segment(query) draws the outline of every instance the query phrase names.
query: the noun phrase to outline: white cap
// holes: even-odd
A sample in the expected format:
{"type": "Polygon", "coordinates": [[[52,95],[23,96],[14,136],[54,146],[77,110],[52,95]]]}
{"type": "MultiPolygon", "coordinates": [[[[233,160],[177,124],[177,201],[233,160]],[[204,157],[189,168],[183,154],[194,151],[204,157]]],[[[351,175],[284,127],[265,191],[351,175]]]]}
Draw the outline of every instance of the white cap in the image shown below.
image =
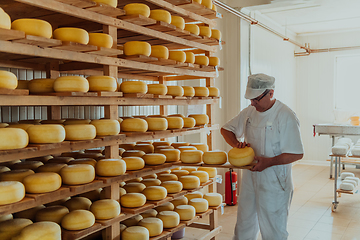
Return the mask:
{"type": "Polygon", "coordinates": [[[269,76],[265,74],[259,73],[261,74],[254,74],[249,76],[248,79],[247,87],[245,95],[246,100],[247,99],[253,99],[261,95],[265,90],[270,89],[274,89],[275,87],[275,78],[271,76],[269,76]]]}

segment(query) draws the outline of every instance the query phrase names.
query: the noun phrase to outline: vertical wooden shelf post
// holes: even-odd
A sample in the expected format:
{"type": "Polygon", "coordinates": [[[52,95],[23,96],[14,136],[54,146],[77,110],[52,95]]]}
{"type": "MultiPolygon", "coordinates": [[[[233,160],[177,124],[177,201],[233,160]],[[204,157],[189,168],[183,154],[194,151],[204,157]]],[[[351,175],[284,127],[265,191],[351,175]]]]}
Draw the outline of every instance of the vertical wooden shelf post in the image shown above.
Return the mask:
{"type": "MultiPolygon", "coordinates": [[[[167,116],[168,114],[168,107],[164,105],[160,105],[160,115],[167,116]]],[[[167,85],[166,82],[165,77],[161,76],[159,78],[159,84],[162,84],[167,85]]],[[[159,140],[164,141],[167,139],[163,138],[159,140]]]]}
{"type": "MultiPolygon", "coordinates": [[[[207,104],[206,107],[206,112],[209,117],[209,124],[213,124],[214,120],[214,116],[213,105],[211,104],[207,104]]],[[[209,151],[213,150],[213,139],[214,137],[212,132],[210,132],[207,136],[207,142],[209,149],[209,151]]],[[[214,85],[214,78],[206,78],[206,87],[213,87],[214,85]]],[[[205,54],[206,56],[210,57],[214,54],[211,52],[206,51],[205,54]]]]}

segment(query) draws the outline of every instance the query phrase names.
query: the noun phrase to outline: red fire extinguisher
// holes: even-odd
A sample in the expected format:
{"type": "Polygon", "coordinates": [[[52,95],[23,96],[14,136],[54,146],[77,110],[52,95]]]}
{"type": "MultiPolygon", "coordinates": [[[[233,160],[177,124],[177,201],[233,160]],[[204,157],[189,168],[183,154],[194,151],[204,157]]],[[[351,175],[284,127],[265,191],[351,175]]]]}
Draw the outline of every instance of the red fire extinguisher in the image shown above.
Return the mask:
{"type": "Polygon", "coordinates": [[[232,171],[234,170],[230,168],[228,172],[225,173],[225,203],[228,205],[232,206],[237,204],[237,173],[232,171]]]}

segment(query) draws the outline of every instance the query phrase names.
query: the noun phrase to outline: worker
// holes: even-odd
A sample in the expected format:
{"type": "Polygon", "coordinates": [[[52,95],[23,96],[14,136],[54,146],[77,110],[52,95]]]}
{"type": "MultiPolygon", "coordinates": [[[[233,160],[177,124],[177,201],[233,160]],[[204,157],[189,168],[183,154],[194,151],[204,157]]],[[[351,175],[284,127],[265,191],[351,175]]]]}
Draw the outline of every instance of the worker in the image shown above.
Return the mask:
{"type": "Polygon", "coordinates": [[[235,117],[222,127],[221,133],[227,143],[233,147],[242,148],[249,146],[253,148],[255,153],[254,161],[255,165],[249,170],[243,170],[242,175],[236,224],[233,240],[256,240],[260,231],[263,240],[283,240],[288,238],[287,225],[288,214],[293,192],[293,187],[291,169],[292,163],[303,158],[303,146],[300,135],[299,122],[294,112],[287,106],[274,98],[275,78],[264,74],[249,75],[245,96],[246,99],[250,99],[251,105],[244,109],[235,117]],[[244,141],[237,140],[244,137],[244,141]]]}

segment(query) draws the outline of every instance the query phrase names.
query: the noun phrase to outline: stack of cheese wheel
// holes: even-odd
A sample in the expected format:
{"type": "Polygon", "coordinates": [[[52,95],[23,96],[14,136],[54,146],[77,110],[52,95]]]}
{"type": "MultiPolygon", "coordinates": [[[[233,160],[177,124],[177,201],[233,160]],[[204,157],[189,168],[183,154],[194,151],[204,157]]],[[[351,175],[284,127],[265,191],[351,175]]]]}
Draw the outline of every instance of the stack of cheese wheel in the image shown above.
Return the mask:
{"type": "Polygon", "coordinates": [[[179,96],[180,97],[184,95],[184,89],[180,86],[167,86],[167,95],[170,95],[175,97],[179,96]]]}
{"type": "MultiPolygon", "coordinates": [[[[88,44],[91,45],[93,45],[101,48],[110,48],[114,45],[114,41],[112,37],[108,34],[104,33],[89,33],[89,40],[88,44]]],[[[98,1],[100,0],[96,0],[98,1]]],[[[117,0],[113,0],[115,1],[117,0]]]]}
{"type": "Polygon", "coordinates": [[[123,48],[124,50],[124,54],[127,56],[139,55],[150,56],[151,54],[151,46],[149,43],[141,41],[131,41],[125,43],[123,48]]]}
{"type": "Polygon", "coordinates": [[[61,142],[65,140],[65,130],[63,126],[55,124],[47,124],[43,125],[36,125],[30,126],[27,130],[28,136],[29,134],[29,142],[32,143],[57,143],[61,142]]]}
{"type": "Polygon", "coordinates": [[[194,146],[195,147],[199,150],[203,151],[204,153],[208,151],[208,145],[204,143],[190,143],[190,146],[194,146]]]}
{"type": "Polygon", "coordinates": [[[147,217],[149,218],[142,219],[139,223],[138,225],[144,227],[149,230],[149,235],[150,237],[154,237],[160,235],[163,231],[163,223],[161,219],[154,217],[147,217]]]}
{"type": "Polygon", "coordinates": [[[143,168],[144,168],[145,164],[144,160],[142,158],[138,157],[124,157],[123,159],[126,163],[126,169],[131,171],[134,170],[139,170],[143,168]]]}
{"type": "Polygon", "coordinates": [[[0,28],[9,29],[11,29],[11,19],[9,15],[1,8],[0,9],[0,28]]]}
{"type": "Polygon", "coordinates": [[[192,114],[188,116],[194,118],[196,122],[196,126],[201,126],[209,123],[209,119],[208,115],[204,114],[192,114]]]}
{"type": "Polygon", "coordinates": [[[186,205],[188,204],[188,200],[185,196],[181,196],[181,197],[175,199],[170,202],[174,205],[175,208],[180,205],[186,205]]]}
{"type": "Polygon", "coordinates": [[[228,153],[228,159],[231,164],[235,166],[239,167],[243,166],[248,165],[253,162],[255,154],[253,149],[250,147],[247,147],[243,148],[235,148],[231,149],[228,153]]]}
{"type": "Polygon", "coordinates": [[[181,162],[186,163],[200,163],[202,162],[202,158],[203,152],[200,150],[183,150],[180,155],[180,158],[181,162]]]}
{"type": "Polygon", "coordinates": [[[179,205],[175,207],[175,211],[179,214],[181,222],[182,221],[186,221],[190,220],[194,218],[196,214],[196,208],[191,205],[179,205]]]}
{"type": "Polygon", "coordinates": [[[182,51],[169,51],[169,59],[170,59],[174,60],[178,62],[184,63],[186,59],[186,53],[182,51]]]}
{"type": "Polygon", "coordinates": [[[205,164],[216,165],[221,165],[227,162],[227,155],[225,151],[215,150],[213,151],[209,151],[204,153],[203,158],[203,160],[205,164]]]}
{"type": "Polygon", "coordinates": [[[194,87],[195,92],[195,96],[198,97],[208,97],[209,95],[209,89],[206,87],[194,87]]]}
{"type": "Polygon", "coordinates": [[[2,136],[0,140],[0,150],[8,150],[24,148],[28,145],[29,138],[27,132],[24,130],[20,128],[0,128],[0,136],[2,136]]]}
{"type": "Polygon", "coordinates": [[[189,201],[189,205],[193,206],[195,209],[197,214],[198,213],[202,213],[208,210],[209,206],[209,204],[207,200],[202,198],[194,198],[190,200],[189,201]]]}
{"type": "Polygon", "coordinates": [[[184,91],[184,95],[182,96],[191,97],[195,96],[195,91],[194,87],[188,86],[182,86],[182,87],[184,91]]]}
{"type": "Polygon", "coordinates": [[[183,118],[184,122],[184,128],[193,128],[196,124],[196,120],[194,118],[190,117],[185,117],[183,118]]]}
{"type": "Polygon", "coordinates": [[[220,96],[220,92],[218,88],[214,87],[208,87],[209,91],[209,97],[218,97],[220,96]]]}
{"type": "Polygon", "coordinates": [[[63,28],[58,28],[54,30],[53,37],[62,41],[79,43],[82,44],[88,44],[89,40],[89,35],[87,31],[83,29],[79,28],[69,27],[61,27],[63,28]]]}
{"type": "Polygon", "coordinates": [[[100,91],[115,92],[117,89],[117,82],[115,78],[110,76],[88,76],[87,79],[89,83],[89,91],[94,92],[102,92],[100,91]]]}
{"type": "Polygon", "coordinates": [[[198,25],[194,24],[185,24],[185,26],[184,30],[188,31],[193,34],[198,35],[199,35],[200,31],[200,29],[198,25]]]}
{"type": "Polygon", "coordinates": [[[185,22],[184,18],[183,18],[179,16],[171,16],[171,24],[183,30],[185,27],[185,22]]]}
{"type": "Polygon", "coordinates": [[[126,171],[126,164],[124,160],[118,159],[102,159],[97,162],[95,167],[96,173],[97,175],[102,176],[108,176],[106,177],[114,176],[118,176],[124,174],[126,171]]]}
{"type": "Polygon", "coordinates": [[[155,208],[155,210],[159,213],[163,211],[173,211],[174,209],[174,205],[170,202],[166,202],[168,203],[165,203],[155,208]]]}
{"type": "Polygon", "coordinates": [[[124,119],[121,123],[121,130],[125,132],[146,132],[148,129],[148,125],[146,121],[146,120],[138,118],[127,118],[129,119],[124,119]]]}
{"type": "Polygon", "coordinates": [[[50,172],[45,172],[41,173],[38,173],[32,174],[24,178],[23,181],[24,186],[27,193],[45,193],[54,191],[60,188],[62,183],[60,175],[56,173],[50,172]]]}
{"type": "Polygon", "coordinates": [[[144,151],[138,150],[125,150],[127,151],[123,152],[122,156],[123,158],[128,157],[143,157],[146,153],[144,151]]]}
{"type": "Polygon", "coordinates": [[[146,196],[146,199],[152,201],[156,201],[161,200],[166,198],[167,194],[168,193],[166,188],[162,186],[149,186],[144,189],[142,193],[146,196]]]}
{"type": "MultiPolygon", "coordinates": [[[[54,91],[53,87],[55,80],[56,79],[33,79],[28,82],[28,88],[31,94],[32,93],[47,93],[52,92],[54,91]]],[[[42,122],[43,124],[43,121],[42,122]]]]}
{"type": "Polygon", "coordinates": [[[207,66],[209,65],[209,58],[206,56],[198,55],[200,56],[195,56],[195,64],[197,64],[207,66]]]}
{"type": "Polygon", "coordinates": [[[68,208],[70,212],[76,210],[89,210],[92,203],[91,200],[85,197],[72,197],[72,198],[66,201],[63,205],[68,208]]]}
{"type": "Polygon", "coordinates": [[[187,63],[191,63],[191,64],[195,63],[195,54],[193,52],[187,51],[184,53],[186,54],[186,58],[185,62],[187,63]]]}
{"type": "Polygon", "coordinates": [[[55,92],[88,92],[89,90],[89,83],[87,79],[83,77],[79,76],[64,76],[56,79],[53,86],[55,92]]]}
{"type": "Polygon", "coordinates": [[[209,178],[213,178],[216,177],[217,173],[217,169],[216,168],[206,167],[200,167],[199,166],[198,171],[204,171],[208,173],[209,177],[209,178]]]}
{"type": "Polygon", "coordinates": [[[143,94],[147,93],[148,90],[147,85],[145,82],[139,81],[125,81],[121,83],[120,87],[120,91],[127,94],[135,93],[139,93],[143,94]]]}
{"type": "Polygon", "coordinates": [[[69,210],[64,206],[50,206],[36,212],[35,218],[37,222],[43,221],[47,221],[54,222],[58,224],[61,224],[61,221],[64,216],[69,213],[69,210]]]}
{"type": "Polygon", "coordinates": [[[126,191],[128,193],[141,193],[146,187],[145,185],[139,182],[127,182],[123,187],[126,191]]]}
{"type": "Polygon", "coordinates": [[[119,134],[120,130],[120,125],[118,121],[119,120],[107,119],[101,119],[97,120],[93,120],[92,119],[91,124],[95,126],[96,130],[96,135],[99,136],[106,136],[115,135],[119,134]]]}
{"type": "Polygon", "coordinates": [[[220,65],[220,59],[217,57],[209,57],[209,66],[215,66],[213,67],[218,66],[220,65]]]}
{"type": "Polygon", "coordinates": [[[161,183],[161,187],[162,186],[166,188],[168,193],[171,194],[180,192],[183,188],[183,186],[181,182],[179,181],[165,181],[161,183]]]}
{"type": "Polygon", "coordinates": [[[151,117],[149,118],[145,118],[146,121],[148,125],[148,130],[151,131],[163,131],[167,129],[168,127],[168,122],[166,118],[163,118],[151,117]]]}
{"type": "Polygon", "coordinates": [[[96,128],[94,125],[90,124],[75,124],[73,125],[66,125],[64,126],[66,134],[65,140],[87,140],[94,139],[96,136],[96,128]]]}
{"type": "Polygon", "coordinates": [[[12,240],[16,240],[35,239],[53,239],[60,240],[61,238],[61,230],[60,226],[56,223],[46,221],[48,222],[40,222],[34,223],[25,227],[21,230],[19,234],[12,238],[12,240]]]}
{"type": "Polygon", "coordinates": [[[64,229],[69,230],[82,230],[90,227],[94,225],[95,221],[95,217],[93,213],[87,210],[75,210],[64,216],[61,222],[61,225],[64,229]]]}
{"type": "Polygon", "coordinates": [[[156,20],[156,21],[160,21],[165,22],[169,24],[171,23],[171,16],[170,12],[169,12],[165,10],[159,9],[155,9],[157,10],[152,10],[151,9],[149,18],[156,20]]]}
{"type": "Polygon", "coordinates": [[[166,159],[166,156],[164,154],[156,153],[149,153],[142,156],[142,157],[145,162],[146,165],[159,165],[165,163],[166,159]]]}
{"type": "Polygon", "coordinates": [[[21,201],[25,196],[25,189],[24,185],[20,182],[16,181],[3,181],[1,182],[0,183],[0,205],[4,205],[13,203],[21,201]]]}
{"type": "Polygon", "coordinates": [[[60,173],[63,183],[69,185],[76,185],[89,183],[93,181],[95,177],[95,170],[93,166],[86,164],[73,164],[75,165],[71,165],[61,168],[60,173]]]}
{"type": "Polygon", "coordinates": [[[179,181],[183,184],[183,189],[189,190],[194,189],[200,187],[200,180],[197,176],[191,175],[186,175],[188,176],[184,176],[180,177],[179,181]]]}
{"type": "Polygon", "coordinates": [[[11,27],[11,29],[25,32],[26,35],[32,35],[41,37],[50,38],[52,37],[52,28],[51,24],[46,21],[38,19],[34,19],[25,18],[21,19],[18,19],[12,22],[11,27]]]}
{"type": "Polygon", "coordinates": [[[116,217],[120,214],[121,210],[120,209],[120,205],[118,201],[111,199],[103,199],[95,202],[91,204],[90,211],[94,214],[95,218],[96,219],[103,220],[110,219],[116,217]]]}
{"type": "Polygon", "coordinates": [[[214,38],[220,41],[221,39],[221,32],[219,30],[215,29],[211,29],[212,34],[211,32],[211,38],[214,38]]]}
{"type": "MultiPolygon", "coordinates": [[[[149,56],[153,57],[165,59],[168,59],[169,57],[169,51],[167,47],[159,45],[154,45],[152,46],[151,47],[151,55],[149,56]]],[[[151,84],[154,85],[160,85],[160,84],[151,84]]],[[[163,95],[162,93],[161,95],[163,95]]]]}
{"type": "Polygon", "coordinates": [[[203,198],[207,200],[210,207],[216,207],[221,205],[222,203],[222,195],[218,193],[208,193],[204,194],[203,198]]]}
{"type": "Polygon", "coordinates": [[[127,227],[121,234],[121,239],[124,240],[148,240],[150,237],[149,230],[146,228],[142,226],[130,226],[132,227],[127,227]]]}
{"type": "Polygon", "coordinates": [[[158,213],[157,218],[161,219],[163,223],[163,227],[166,228],[173,228],[179,225],[180,221],[180,217],[178,213],[174,211],[162,211],[158,213]]]}
{"type": "Polygon", "coordinates": [[[141,15],[147,17],[151,16],[150,15],[150,8],[145,4],[136,3],[132,3],[124,6],[124,8],[123,8],[126,13],[126,15],[141,15]]]}
{"type": "Polygon", "coordinates": [[[148,94],[161,95],[166,95],[167,93],[167,89],[166,85],[162,84],[148,84],[147,86],[148,90],[147,92],[148,94]]]}
{"type": "Polygon", "coordinates": [[[146,197],[144,194],[140,193],[127,193],[121,197],[120,202],[122,207],[132,208],[139,207],[143,206],[146,202],[146,197]]]}
{"type": "Polygon", "coordinates": [[[8,171],[1,174],[0,175],[0,181],[17,181],[22,182],[25,177],[35,173],[33,170],[29,169],[15,169],[17,170],[8,171]]]}
{"type": "Polygon", "coordinates": [[[161,148],[160,153],[165,155],[166,157],[166,162],[175,162],[180,160],[180,150],[176,149],[162,149],[161,148]]]}
{"type": "MultiPolygon", "coordinates": [[[[23,218],[21,218],[11,219],[13,218],[2,221],[0,224],[0,239],[6,240],[10,240],[17,235],[18,235],[21,230],[27,226],[31,225],[33,223],[31,220],[23,218]]],[[[0,9],[0,13],[1,15],[1,11],[0,9]]]]}
{"type": "Polygon", "coordinates": [[[184,122],[182,118],[180,117],[167,117],[166,119],[168,123],[168,129],[182,129],[184,125],[184,122]]]}
{"type": "Polygon", "coordinates": [[[198,170],[197,171],[193,171],[189,174],[192,175],[197,176],[200,180],[200,184],[207,183],[205,182],[209,181],[209,175],[206,171],[202,171],[198,170]]]}

